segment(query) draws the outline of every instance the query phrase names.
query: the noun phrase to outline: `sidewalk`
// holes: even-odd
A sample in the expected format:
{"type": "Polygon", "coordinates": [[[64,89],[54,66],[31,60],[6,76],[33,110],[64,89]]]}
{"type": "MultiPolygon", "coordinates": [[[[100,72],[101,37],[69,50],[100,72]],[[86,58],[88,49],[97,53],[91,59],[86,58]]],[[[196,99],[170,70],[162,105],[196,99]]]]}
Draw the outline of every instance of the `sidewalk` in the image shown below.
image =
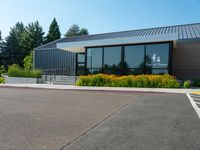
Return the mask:
{"type": "Polygon", "coordinates": [[[182,89],[162,88],[138,88],[114,87],[96,87],[84,86],[66,85],[59,85],[41,84],[0,84],[0,89],[1,87],[6,88],[10,88],[8,87],[15,88],[35,88],[46,89],[69,90],[81,90],[98,91],[111,91],[134,92],[154,92],[171,93],[186,93],[199,92],[200,90],[200,89],[182,89]]]}

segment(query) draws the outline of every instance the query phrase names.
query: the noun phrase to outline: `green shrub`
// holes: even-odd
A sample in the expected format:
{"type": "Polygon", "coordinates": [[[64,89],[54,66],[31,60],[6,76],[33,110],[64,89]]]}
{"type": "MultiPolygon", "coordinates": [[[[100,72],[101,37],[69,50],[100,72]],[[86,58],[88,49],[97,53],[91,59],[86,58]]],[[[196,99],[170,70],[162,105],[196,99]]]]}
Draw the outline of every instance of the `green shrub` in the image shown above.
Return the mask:
{"type": "Polygon", "coordinates": [[[191,82],[187,80],[185,81],[184,82],[183,87],[186,88],[190,88],[191,84],[191,82]]]}
{"type": "Polygon", "coordinates": [[[1,65],[0,68],[0,75],[1,77],[3,73],[4,74],[6,71],[6,70],[4,65],[1,65]]]}
{"type": "Polygon", "coordinates": [[[1,77],[0,78],[0,84],[4,84],[5,82],[5,78],[1,77]]]}
{"type": "Polygon", "coordinates": [[[25,70],[22,68],[21,68],[17,65],[11,65],[13,66],[9,66],[8,71],[8,76],[11,77],[21,77],[32,78],[36,78],[41,77],[42,73],[40,70],[25,70]]]}
{"type": "Polygon", "coordinates": [[[33,52],[30,53],[30,54],[25,57],[23,61],[24,63],[24,69],[27,70],[31,70],[33,66],[33,52]]]}
{"type": "Polygon", "coordinates": [[[196,87],[200,87],[200,79],[196,79],[194,82],[194,86],[196,87]]]}
{"type": "Polygon", "coordinates": [[[168,75],[136,75],[122,76],[110,75],[102,74],[98,74],[96,75],[80,76],[76,83],[76,85],[81,86],[100,86],[119,87],[137,87],[156,88],[177,88],[179,87],[179,83],[176,79],[175,77],[168,75]]]}

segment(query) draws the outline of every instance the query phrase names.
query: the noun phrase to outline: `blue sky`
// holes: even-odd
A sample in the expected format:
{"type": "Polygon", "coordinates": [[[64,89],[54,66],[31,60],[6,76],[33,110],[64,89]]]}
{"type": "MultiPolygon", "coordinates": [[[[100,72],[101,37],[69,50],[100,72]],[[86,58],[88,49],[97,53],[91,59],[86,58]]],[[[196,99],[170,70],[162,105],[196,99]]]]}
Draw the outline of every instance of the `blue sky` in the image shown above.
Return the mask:
{"type": "Polygon", "coordinates": [[[72,24],[78,24],[82,27],[87,28],[91,34],[119,31],[136,29],[143,28],[162,26],[182,24],[193,23],[200,22],[200,0],[0,0],[0,30],[2,31],[3,37],[7,36],[11,26],[13,26],[16,22],[20,21],[24,23],[25,25],[29,23],[38,20],[46,34],[47,34],[49,25],[55,16],[57,20],[62,34],[63,35],[72,24]]]}

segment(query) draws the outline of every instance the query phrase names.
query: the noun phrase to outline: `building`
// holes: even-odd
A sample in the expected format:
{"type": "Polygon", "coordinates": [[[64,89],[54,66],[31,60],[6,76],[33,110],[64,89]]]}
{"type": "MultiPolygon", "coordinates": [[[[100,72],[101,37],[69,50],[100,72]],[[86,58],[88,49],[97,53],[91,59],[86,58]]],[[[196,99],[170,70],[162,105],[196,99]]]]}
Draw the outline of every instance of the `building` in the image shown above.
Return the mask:
{"type": "Polygon", "coordinates": [[[54,72],[54,74],[71,76],[75,75],[92,74],[101,73],[122,75],[135,74],[163,74],[168,73],[173,75],[180,79],[193,79],[200,78],[200,22],[195,24],[191,24],[172,26],[152,28],[143,29],[119,32],[107,33],[67,38],[63,38],[34,49],[34,67],[38,69],[42,69],[46,74],[54,72]]]}

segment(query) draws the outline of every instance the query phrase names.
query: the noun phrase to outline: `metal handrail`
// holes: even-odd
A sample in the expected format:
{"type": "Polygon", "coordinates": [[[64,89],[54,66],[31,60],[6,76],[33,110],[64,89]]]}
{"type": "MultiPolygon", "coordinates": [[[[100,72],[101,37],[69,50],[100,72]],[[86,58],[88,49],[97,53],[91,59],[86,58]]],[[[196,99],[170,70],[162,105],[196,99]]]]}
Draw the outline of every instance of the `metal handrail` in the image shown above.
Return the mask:
{"type": "Polygon", "coordinates": [[[43,74],[46,75],[56,75],[71,76],[75,76],[75,72],[74,69],[68,68],[54,68],[52,69],[47,69],[43,70],[43,74]]]}
{"type": "Polygon", "coordinates": [[[45,80],[48,81],[48,77],[46,76],[49,76],[50,81],[49,79],[50,84],[52,84],[53,80],[56,80],[56,77],[57,75],[62,76],[74,76],[76,82],[76,77],[74,69],[68,68],[54,68],[52,69],[47,69],[43,70],[43,75],[45,75],[45,80]]]}

